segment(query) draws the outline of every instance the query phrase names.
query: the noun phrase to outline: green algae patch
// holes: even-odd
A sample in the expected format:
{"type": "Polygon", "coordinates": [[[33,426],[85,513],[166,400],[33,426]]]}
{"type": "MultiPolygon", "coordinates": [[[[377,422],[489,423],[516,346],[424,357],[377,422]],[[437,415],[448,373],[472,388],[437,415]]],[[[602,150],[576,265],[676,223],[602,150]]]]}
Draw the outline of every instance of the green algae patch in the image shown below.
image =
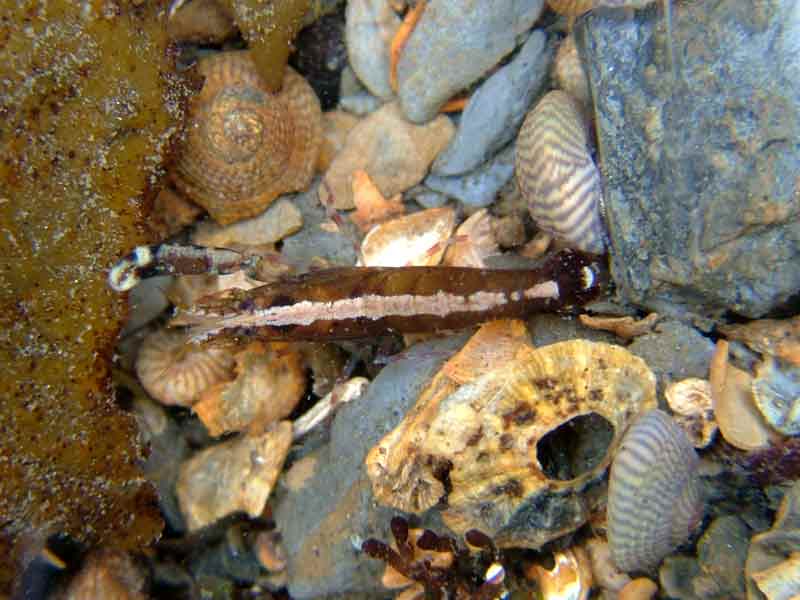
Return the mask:
{"type": "MultiPolygon", "coordinates": [[[[105,543],[128,548],[144,545],[158,535],[162,527],[155,494],[137,466],[143,456],[134,420],[116,406],[108,377],[115,338],[125,311],[125,299],[114,295],[106,286],[106,270],[135,244],[151,241],[143,224],[148,201],[146,190],[159,180],[163,154],[179,121],[184,91],[174,76],[161,15],[156,2],[24,2],[0,0],[0,223],[0,543],[0,547],[11,547],[22,534],[63,531],[89,543],[105,543]]],[[[14,552],[0,555],[0,592],[7,589],[14,569],[14,552]]]]}

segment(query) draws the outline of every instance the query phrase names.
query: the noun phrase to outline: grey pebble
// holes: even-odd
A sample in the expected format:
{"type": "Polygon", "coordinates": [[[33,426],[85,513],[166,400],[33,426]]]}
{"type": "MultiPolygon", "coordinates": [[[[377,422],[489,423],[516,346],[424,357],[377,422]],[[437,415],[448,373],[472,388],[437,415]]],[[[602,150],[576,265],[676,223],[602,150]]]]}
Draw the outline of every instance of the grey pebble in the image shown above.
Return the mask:
{"type": "Polygon", "coordinates": [[[519,37],[529,30],[541,14],[544,0],[495,0],[491,2],[456,0],[431,0],[403,50],[398,65],[399,96],[404,113],[412,122],[421,123],[433,118],[444,103],[482,77],[519,44],[519,37]]]}
{"type": "Polygon", "coordinates": [[[372,496],[371,485],[364,468],[365,455],[381,438],[398,424],[444,361],[465,343],[467,336],[460,335],[416,345],[384,368],[359,400],[346,404],[337,414],[331,428],[330,443],[311,453],[318,461],[312,477],[302,488],[293,492],[279,488],[274,498],[273,513],[288,556],[288,589],[291,597],[300,600],[344,594],[350,599],[358,593],[386,594],[379,580],[386,564],[370,558],[354,548],[352,543],[372,537],[386,541],[392,541],[388,523],[399,511],[378,505],[372,496]]]}
{"type": "Polygon", "coordinates": [[[492,204],[501,188],[513,177],[514,169],[514,159],[515,153],[512,143],[498,154],[477,169],[464,175],[454,176],[429,175],[423,182],[430,189],[457,199],[472,208],[482,208],[492,204]]]}
{"type": "Polygon", "coordinates": [[[281,253],[285,260],[300,272],[307,271],[315,257],[320,257],[337,266],[350,266],[355,264],[356,255],[352,240],[345,232],[329,232],[322,229],[319,225],[329,219],[318,199],[317,192],[320,180],[316,179],[305,193],[289,196],[295,206],[301,213],[304,225],[302,229],[295,234],[284,239],[281,253]]]}
{"type": "Polygon", "coordinates": [[[543,31],[537,30],[532,33],[511,62],[492,75],[473,93],[462,115],[456,135],[449,145],[437,158],[432,167],[432,173],[448,176],[463,174],[479,166],[515,138],[528,109],[544,84],[553,53],[552,45],[547,45],[547,36],[543,31]]]}
{"type": "Polygon", "coordinates": [[[389,82],[389,45],[394,34],[401,24],[401,20],[395,14],[387,0],[351,0],[347,3],[345,32],[346,42],[350,64],[358,77],[371,93],[382,98],[391,98],[394,94],[389,82]]]}

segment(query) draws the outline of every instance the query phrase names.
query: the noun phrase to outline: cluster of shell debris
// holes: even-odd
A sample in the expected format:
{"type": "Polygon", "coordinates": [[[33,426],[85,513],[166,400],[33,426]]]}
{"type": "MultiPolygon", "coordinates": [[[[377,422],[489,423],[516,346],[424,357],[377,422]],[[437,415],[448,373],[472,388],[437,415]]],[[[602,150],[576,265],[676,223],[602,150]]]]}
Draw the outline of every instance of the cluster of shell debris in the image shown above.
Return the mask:
{"type": "MultiPolygon", "coordinates": [[[[332,5],[296,39],[297,53],[321,56],[310,73],[302,59],[287,68],[278,89],[261,74],[260,45],[249,42],[246,2],[175,1],[165,19],[200,80],[168,180],[155,203],[154,216],[165,240],[258,257],[257,268],[230,274],[166,275],[143,280],[130,293],[132,316],[119,341],[116,379],[152,449],[143,471],[158,489],[167,528],[165,538],[139,560],[150,568],[104,550],[90,557],[66,594],[72,598],[107,584],[121,597],[360,597],[589,598],[790,598],[800,594],[800,474],[800,356],[800,318],[721,324],[711,333],[608,300],[591,305],[582,317],[533,315],[530,321],[492,321],[448,349],[422,351],[430,369],[410,368],[403,384],[389,378],[415,355],[408,353],[437,334],[348,343],[230,339],[194,344],[185,330],[167,324],[172,307],[191,307],[202,297],[256,288],[292,274],[334,266],[406,266],[512,267],[566,246],[590,253],[611,252],[602,214],[602,178],[593,147],[591,92],[568,24],[591,3],[502,0],[477,4],[454,0],[350,0],[332,5]],[[381,380],[410,390],[406,403],[368,420],[381,380]],[[328,531],[313,560],[305,552],[316,529],[328,531]],[[337,548],[345,548],[350,562],[324,563],[337,548]],[[352,427],[347,450],[335,446],[345,427],[352,427]],[[301,502],[317,509],[291,513],[301,502]],[[729,547],[724,568],[714,564],[729,547]],[[331,101],[329,79],[339,84],[331,101]],[[114,577],[139,581],[124,587],[114,577]]],[[[657,7],[640,2],[605,2],[627,12],[613,18],[660,18],[657,7]]]]}

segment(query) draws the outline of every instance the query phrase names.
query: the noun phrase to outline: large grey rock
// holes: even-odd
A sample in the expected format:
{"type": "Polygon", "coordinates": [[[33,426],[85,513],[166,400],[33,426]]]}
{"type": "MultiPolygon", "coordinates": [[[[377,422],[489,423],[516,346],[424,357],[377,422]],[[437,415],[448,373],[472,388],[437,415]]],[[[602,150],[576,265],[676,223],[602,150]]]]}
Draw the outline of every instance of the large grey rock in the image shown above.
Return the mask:
{"type": "Polygon", "coordinates": [[[552,46],[548,47],[546,34],[541,29],[532,32],[512,61],[492,75],[473,93],[463,113],[455,136],[448,147],[438,156],[431,169],[437,175],[457,175],[471,171],[487,160],[515,137],[528,109],[545,82],[548,69],[552,59],[552,46]]]}
{"type": "Polygon", "coordinates": [[[800,87],[800,6],[795,0],[771,0],[756,3],[725,0],[721,2],[673,3],[673,38],[676,78],[670,77],[663,26],[656,10],[638,11],[635,19],[626,20],[620,13],[598,11],[585,18],[577,32],[578,45],[586,62],[595,105],[600,161],[606,184],[605,196],[612,249],[612,272],[622,295],[629,300],[656,310],[688,311],[712,317],[728,311],[755,318],[784,302],[800,288],[800,87]]]}
{"type": "Polygon", "coordinates": [[[399,96],[404,113],[413,122],[421,123],[433,118],[444,103],[479,79],[515,48],[521,35],[528,31],[538,18],[543,8],[543,0],[429,0],[423,14],[402,52],[398,65],[399,96]]]}
{"type": "Polygon", "coordinates": [[[380,506],[373,499],[370,482],[363,465],[366,454],[382,437],[397,425],[443,362],[467,340],[462,335],[415,346],[400,359],[387,365],[375,379],[361,398],[344,406],[336,416],[331,429],[329,444],[315,450],[306,457],[316,461],[313,476],[297,491],[277,490],[273,513],[288,555],[288,588],[292,598],[301,599],[360,593],[386,594],[379,581],[385,565],[360,553],[360,542],[370,537],[390,541],[389,521],[398,511],[380,506]]]}

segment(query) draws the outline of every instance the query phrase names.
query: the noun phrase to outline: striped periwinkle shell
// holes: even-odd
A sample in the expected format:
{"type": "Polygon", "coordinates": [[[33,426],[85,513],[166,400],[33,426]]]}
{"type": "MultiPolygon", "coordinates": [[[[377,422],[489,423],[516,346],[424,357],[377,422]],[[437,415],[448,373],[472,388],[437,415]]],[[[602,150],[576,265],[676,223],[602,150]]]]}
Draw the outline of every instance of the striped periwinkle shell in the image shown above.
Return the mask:
{"type": "Polygon", "coordinates": [[[664,411],[652,410],[639,417],[625,435],[611,466],[608,499],[608,538],[612,559],[619,569],[626,572],[646,570],[657,566],[668,553],[685,541],[702,516],[702,499],[697,470],[698,458],[684,431],[664,411]]]}
{"type": "Polygon", "coordinates": [[[558,89],[547,94],[526,117],[518,136],[516,150],[516,174],[520,189],[527,203],[532,217],[539,228],[566,242],[577,249],[598,254],[604,251],[605,231],[600,211],[601,193],[600,175],[590,155],[588,132],[578,105],[570,96],[558,89]]]}

